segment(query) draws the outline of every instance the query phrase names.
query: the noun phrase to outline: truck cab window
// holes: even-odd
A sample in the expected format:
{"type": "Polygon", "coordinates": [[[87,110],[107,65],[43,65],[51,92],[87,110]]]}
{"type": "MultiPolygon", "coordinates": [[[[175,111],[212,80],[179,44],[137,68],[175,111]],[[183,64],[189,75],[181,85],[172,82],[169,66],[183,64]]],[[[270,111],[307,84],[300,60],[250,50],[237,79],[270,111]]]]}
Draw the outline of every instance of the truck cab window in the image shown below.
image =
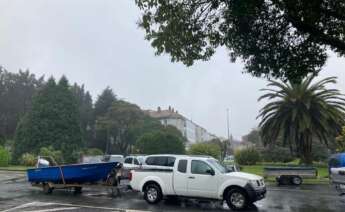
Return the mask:
{"type": "Polygon", "coordinates": [[[172,157],[167,157],[167,164],[165,164],[169,167],[173,167],[175,162],[176,158],[172,157]]]}
{"type": "Polygon", "coordinates": [[[194,174],[198,174],[209,175],[209,170],[212,170],[212,168],[206,163],[202,161],[196,160],[192,160],[191,165],[191,173],[194,174]]]}
{"type": "Polygon", "coordinates": [[[132,158],[126,158],[124,162],[124,163],[128,164],[132,164],[132,158]]]}
{"type": "Polygon", "coordinates": [[[178,166],[178,171],[182,173],[186,173],[187,167],[187,160],[180,160],[178,166]]]}
{"type": "Polygon", "coordinates": [[[140,165],[139,161],[135,158],[134,159],[134,164],[136,165],[140,165]]]}
{"type": "Polygon", "coordinates": [[[165,156],[152,156],[154,157],[149,157],[146,159],[146,163],[147,165],[162,166],[173,167],[176,159],[175,157],[165,156]]]}

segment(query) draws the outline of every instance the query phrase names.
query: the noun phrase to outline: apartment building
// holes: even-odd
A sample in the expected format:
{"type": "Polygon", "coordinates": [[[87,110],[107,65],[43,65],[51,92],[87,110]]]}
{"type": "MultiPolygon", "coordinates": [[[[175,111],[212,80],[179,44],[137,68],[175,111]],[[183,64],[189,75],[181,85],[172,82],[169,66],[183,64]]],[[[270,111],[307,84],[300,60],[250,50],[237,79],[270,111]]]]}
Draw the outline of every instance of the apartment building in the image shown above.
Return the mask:
{"type": "Polygon", "coordinates": [[[177,128],[187,139],[189,143],[190,144],[208,141],[218,137],[213,134],[209,133],[206,129],[195,123],[191,120],[180,114],[173,108],[169,106],[169,108],[165,110],[162,110],[159,106],[156,111],[154,110],[150,110],[144,111],[153,118],[154,118],[158,119],[161,123],[163,125],[168,126],[166,125],[171,125],[177,128]]]}

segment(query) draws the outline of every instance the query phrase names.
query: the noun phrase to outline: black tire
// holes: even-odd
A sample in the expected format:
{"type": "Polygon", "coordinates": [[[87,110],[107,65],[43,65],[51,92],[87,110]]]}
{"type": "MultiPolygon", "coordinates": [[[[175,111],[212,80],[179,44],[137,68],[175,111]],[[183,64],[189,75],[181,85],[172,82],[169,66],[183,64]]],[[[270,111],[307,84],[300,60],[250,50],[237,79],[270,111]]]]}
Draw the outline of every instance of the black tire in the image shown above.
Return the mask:
{"type": "Polygon", "coordinates": [[[278,185],[287,185],[291,184],[291,178],[288,176],[281,176],[277,178],[278,185]]]}
{"type": "Polygon", "coordinates": [[[145,186],[144,193],[144,199],[145,199],[147,203],[151,204],[155,204],[159,203],[162,199],[163,197],[161,189],[157,184],[153,183],[152,183],[145,186]]]}
{"type": "Polygon", "coordinates": [[[226,196],[226,202],[229,208],[233,210],[237,210],[237,211],[246,209],[250,203],[248,197],[247,192],[242,189],[238,188],[234,188],[229,191],[226,196]]]}
{"type": "Polygon", "coordinates": [[[76,186],[78,187],[74,187],[74,194],[81,194],[82,192],[82,187],[76,186]]]}
{"type": "Polygon", "coordinates": [[[47,183],[43,183],[43,187],[42,185],[43,189],[43,192],[46,194],[52,194],[53,190],[52,186],[51,188],[50,185],[47,183]]]}
{"type": "Polygon", "coordinates": [[[300,176],[292,176],[291,179],[291,184],[296,185],[298,186],[302,184],[303,180],[300,176]]]}

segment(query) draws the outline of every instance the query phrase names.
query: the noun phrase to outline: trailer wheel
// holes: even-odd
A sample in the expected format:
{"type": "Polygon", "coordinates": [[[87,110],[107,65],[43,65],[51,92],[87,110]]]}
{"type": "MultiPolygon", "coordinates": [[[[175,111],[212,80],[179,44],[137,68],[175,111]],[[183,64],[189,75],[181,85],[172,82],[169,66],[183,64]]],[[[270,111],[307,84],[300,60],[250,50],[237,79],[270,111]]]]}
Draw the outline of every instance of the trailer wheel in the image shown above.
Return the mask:
{"type": "Polygon", "coordinates": [[[301,177],[299,176],[292,176],[291,179],[291,183],[294,185],[301,185],[303,181],[301,177]]]}
{"type": "Polygon", "coordinates": [[[291,183],[291,180],[289,176],[283,176],[285,175],[281,176],[280,176],[276,178],[278,185],[287,185],[291,183]]]}
{"type": "Polygon", "coordinates": [[[74,194],[81,194],[82,192],[82,187],[77,186],[75,187],[74,188],[74,194]]]}
{"type": "Polygon", "coordinates": [[[43,189],[43,192],[46,194],[51,194],[53,192],[53,188],[51,187],[50,186],[48,183],[43,183],[43,187],[42,185],[43,189]]]}

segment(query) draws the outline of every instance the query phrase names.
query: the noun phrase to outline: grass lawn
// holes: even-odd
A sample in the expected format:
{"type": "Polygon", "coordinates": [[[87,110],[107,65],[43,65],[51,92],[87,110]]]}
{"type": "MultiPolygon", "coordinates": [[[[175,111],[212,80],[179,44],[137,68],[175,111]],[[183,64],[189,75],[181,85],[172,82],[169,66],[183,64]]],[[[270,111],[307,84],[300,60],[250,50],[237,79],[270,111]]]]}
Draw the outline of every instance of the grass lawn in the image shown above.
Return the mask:
{"type": "Polygon", "coordinates": [[[0,172],[1,170],[8,171],[25,171],[29,168],[32,168],[30,167],[24,166],[10,165],[6,167],[0,167],[0,172]]]}
{"type": "MultiPolygon", "coordinates": [[[[318,177],[315,179],[303,179],[305,185],[306,184],[328,184],[329,182],[328,175],[328,171],[327,167],[316,167],[318,170],[318,177]]],[[[241,166],[241,171],[258,175],[263,176],[263,171],[265,166],[268,166],[266,165],[247,165],[245,166],[241,166]]],[[[0,172],[1,170],[10,171],[25,171],[29,168],[33,168],[31,167],[23,166],[19,166],[9,165],[11,166],[4,167],[0,167],[0,172]]],[[[270,177],[265,180],[271,182],[275,182],[275,178],[271,177],[270,177]]],[[[271,166],[273,165],[268,165],[271,166]]]]}
{"type": "MultiPolygon", "coordinates": [[[[328,175],[328,171],[327,167],[316,167],[318,171],[318,177],[315,179],[303,179],[304,182],[302,183],[307,184],[325,184],[329,183],[328,175]]],[[[263,170],[265,166],[266,165],[252,165],[250,166],[241,166],[241,171],[250,173],[258,175],[263,176],[263,170]]],[[[271,177],[270,177],[266,179],[266,181],[273,182],[275,182],[275,178],[271,177]]]]}

